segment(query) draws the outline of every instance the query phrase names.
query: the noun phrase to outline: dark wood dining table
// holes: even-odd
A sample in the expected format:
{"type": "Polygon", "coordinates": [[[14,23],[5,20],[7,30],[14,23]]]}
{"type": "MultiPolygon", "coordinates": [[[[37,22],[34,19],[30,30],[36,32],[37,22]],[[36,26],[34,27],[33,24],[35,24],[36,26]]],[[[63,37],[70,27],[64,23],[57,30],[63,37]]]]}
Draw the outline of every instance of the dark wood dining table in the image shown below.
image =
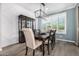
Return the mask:
{"type": "Polygon", "coordinates": [[[49,41],[50,37],[49,33],[40,33],[38,36],[36,33],[35,38],[42,41],[43,45],[43,57],[45,53],[44,47],[45,45],[45,41],[48,40],[48,56],[50,54],[49,49],[49,41]]]}

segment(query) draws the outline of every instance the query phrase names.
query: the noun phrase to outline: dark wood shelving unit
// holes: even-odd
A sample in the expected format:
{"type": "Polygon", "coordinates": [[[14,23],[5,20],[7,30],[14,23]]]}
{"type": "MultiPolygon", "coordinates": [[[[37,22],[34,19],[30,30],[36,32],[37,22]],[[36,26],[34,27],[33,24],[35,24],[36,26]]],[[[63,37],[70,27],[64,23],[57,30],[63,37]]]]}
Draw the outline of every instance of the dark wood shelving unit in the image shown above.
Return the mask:
{"type": "Polygon", "coordinates": [[[18,18],[18,23],[19,35],[19,43],[24,43],[25,42],[25,38],[24,34],[22,30],[22,28],[30,28],[34,29],[34,19],[23,15],[19,15],[18,18]]]}

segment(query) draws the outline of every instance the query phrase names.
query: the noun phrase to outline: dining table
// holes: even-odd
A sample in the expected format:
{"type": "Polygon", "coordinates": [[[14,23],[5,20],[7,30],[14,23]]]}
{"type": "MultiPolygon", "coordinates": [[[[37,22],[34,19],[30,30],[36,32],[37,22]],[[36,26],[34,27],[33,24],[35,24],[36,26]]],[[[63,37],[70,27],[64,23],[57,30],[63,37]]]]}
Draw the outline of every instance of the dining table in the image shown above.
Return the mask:
{"type": "Polygon", "coordinates": [[[35,37],[37,40],[41,40],[43,45],[43,57],[45,54],[45,49],[44,51],[45,45],[45,41],[48,40],[48,47],[47,45],[48,49],[48,55],[50,55],[49,48],[49,46],[50,34],[49,32],[45,32],[45,33],[36,34],[35,37]]]}

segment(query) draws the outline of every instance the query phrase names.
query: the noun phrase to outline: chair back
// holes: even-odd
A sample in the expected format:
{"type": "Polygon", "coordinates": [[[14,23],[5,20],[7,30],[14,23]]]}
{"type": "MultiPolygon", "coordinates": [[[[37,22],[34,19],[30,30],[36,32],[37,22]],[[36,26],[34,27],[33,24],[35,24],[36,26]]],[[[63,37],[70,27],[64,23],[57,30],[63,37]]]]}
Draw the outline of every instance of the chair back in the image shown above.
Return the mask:
{"type": "Polygon", "coordinates": [[[36,29],[35,31],[35,35],[36,33],[37,35],[40,34],[41,30],[40,32],[40,29],[36,29]]]}
{"type": "Polygon", "coordinates": [[[25,37],[25,39],[27,47],[32,48],[32,50],[35,46],[35,41],[33,32],[31,28],[24,28],[21,30],[23,30],[25,37]]]}
{"type": "Polygon", "coordinates": [[[50,35],[50,39],[54,39],[52,38],[56,36],[55,35],[56,30],[50,30],[49,37],[50,35]]]}

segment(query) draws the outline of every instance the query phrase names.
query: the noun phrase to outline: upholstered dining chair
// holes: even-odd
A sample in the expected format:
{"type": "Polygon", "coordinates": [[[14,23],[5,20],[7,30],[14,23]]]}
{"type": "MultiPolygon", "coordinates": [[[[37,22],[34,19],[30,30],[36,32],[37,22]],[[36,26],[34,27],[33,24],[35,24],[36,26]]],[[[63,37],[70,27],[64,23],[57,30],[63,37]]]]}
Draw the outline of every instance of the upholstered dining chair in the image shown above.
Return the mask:
{"type": "Polygon", "coordinates": [[[22,31],[24,32],[26,44],[26,54],[27,56],[28,48],[34,49],[33,50],[33,57],[35,54],[35,49],[41,46],[39,45],[42,45],[42,41],[36,40],[35,40],[33,32],[31,28],[23,28],[22,31]]]}

